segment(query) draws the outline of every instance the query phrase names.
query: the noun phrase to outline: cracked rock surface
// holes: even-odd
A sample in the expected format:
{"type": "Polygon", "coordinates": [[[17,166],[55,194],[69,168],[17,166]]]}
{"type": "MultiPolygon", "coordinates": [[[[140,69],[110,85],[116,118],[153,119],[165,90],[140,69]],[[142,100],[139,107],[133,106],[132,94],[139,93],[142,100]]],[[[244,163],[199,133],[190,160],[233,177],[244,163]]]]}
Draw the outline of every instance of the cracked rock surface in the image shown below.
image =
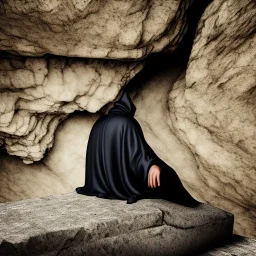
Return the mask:
{"type": "Polygon", "coordinates": [[[75,112],[58,125],[55,134],[53,147],[51,149],[41,161],[36,161],[30,164],[24,164],[19,157],[6,154],[0,153],[0,203],[25,199],[42,197],[55,194],[68,193],[75,190],[75,187],[82,186],[85,179],[85,153],[90,131],[93,124],[100,116],[99,114],[94,114],[82,112],[75,112]]]}
{"type": "Polygon", "coordinates": [[[144,255],[182,255],[212,246],[217,242],[230,238],[233,227],[233,215],[208,205],[201,204],[193,208],[181,206],[161,199],[148,199],[140,200],[135,204],[127,204],[125,200],[113,200],[81,195],[74,192],[66,194],[35,199],[29,199],[0,205],[0,255],[26,254],[35,255],[45,254],[52,255],[82,255],[86,254],[93,255],[141,255],[142,251],[144,255]]]}
{"type": "Polygon", "coordinates": [[[19,156],[27,163],[40,160],[43,156],[47,148],[51,148],[53,143],[55,130],[59,123],[75,110],[85,110],[89,112],[96,112],[107,103],[112,101],[117,95],[121,87],[125,84],[137,73],[143,68],[143,62],[122,62],[114,60],[81,59],[47,56],[49,57],[18,57],[8,56],[0,59],[0,95],[1,99],[0,108],[0,140],[5,142],[5,146],[9,154],[19,156]]]}
{"type": "MultiPolygon", "coordinates": [[[[228,200],[225,194],[225,189],[220,193],[218,193],[207,185],[198,168],[198,159],[194,156],[194,152],[173,131],[173,124],[169,111],[168,98],[173,89],[174,85],[184,69],[174,64],[164,70],[151,74],[143,84],[141,89],[129,94],[137,108],[135,117],[140,123],[147,142],[161,159],[162,159],[176,171],[185,187],[193,197],[199,201],[208,203],[222,209],[235,214],[235,227],[234,231],[236,234],[253,236],[255,227],[253,214],[253,210],[249,211],[243,206],[239,202],[233,201],[234,196],[230,194],[228,200]]],[[[3,202],[50,195],[51,194],[67,193],[73,191],[76,187],[84,185],[85,175],[85,153],[90,130],[94,122],[100,117],[99,113],[95,114],[79,112],[75,112],[58,126],[55,137],[55,142],[52,149],[48,153],[45,158],[30,165],[24,165],[21,160],[12,156],[0,156],[0,166],[2,166],[0,174],[0,201],[3,202]]],[[[235,187],[240,185],[230,181],[225,186],[235,187]]],[[[215,182],[210,175],[206,177],[211,183],[215,182]]],[[[225,180],[225,173],[223,173],[222,180],[225,180]]]]}
{"type": "Polygon", "coordinates": [[[111,0],[107,1],[103,0],[90,0],[84,1],[72,0],[60,1],[56,0],[50,1],[42,1],[38,0],[30,1],[8,0],[1,2],[0,14],[1,18],[0,27],[0,49],[15,54],[19,54],[29,56],[37,56],[49,53],[56,55],[97,58],[126,59],[137,59],[142,58],[153,52],[159,52],[166,48],[172,50],[177,47],[186,30],[186,11],[192,1],[190,0],[173,0],[169,1],[159,0],[128,0],[123,0],[119,1],[111,0]]]}
{"type": "MultiPolygon", "coordinates": [[[[133,97],[137,110],[135,118],[139,121],[149,144],[162,159],[176,170],[185,187],[197,200],[208,203],[233,213],[235,217],[235,233],[250,237],[255,235],[256,230],[255,215],[255,160],[256,150],[255,132],[256,128],[255,95],[255,58],[256,52],[255,35],[256,13],[255,1],[215,0],[208,6],[199,23],[187,70],[174,68],[155,74],[148,73],[149,78],[143,89],[133,97]]],[[[158,51],[156,46],[167,34],[156,34],[149,40],[141,48],[113,48],[114,41],[103,41],[108,37],[98,39],[99,44],[91,53],[92,59],[45,56],[41,57],[12,57],[7,55],[1,59],[0,72],[0,145],[4,144],[10,154],[18,155],[27,163],[43,159],[38,163],[24,165],[19,159],[12,156],[0,156],[0,202],[74,191],[75,186],[83,186],[86,146],[90,129],[100,113],[82,116],[86,111],[95,112],[105,105],[112,102],[123,85],[142,69],[143,62],[123,62],[116,60],[98,60],[94,58],[140,58],[151,52],[158,51]],[[111,43],[109,54],[95,51],[107,42],[111,43]],[[58,124],[75,110],[87,110],[80,113],[75,113],[60,126],[58,124]],[[46,157],[42,159],[45,150],[52,147],[46,157]],[[56,139],[53,146],[53,138],[58,125],[56,139]],[[80,80],[85,86],[80,88],[80,80]],[[103,81],[107,86],[100,86],[103,81]]],[[[27,8],[22,9],[17,1],[4,1],[5,12],[2,20],[11,25],[7,31],[6,27],[0,29],[0,39],[3,35],[5,40],[0,40],[0,48],[11,53],[31,55],[41,55],[55,48],[54,54],[67,54],[64,44],[51,45],[51,39],[39,36],[48,34],[43,31],[52,29],[43,22],[36,40],[29,42],[36,32],[29,34],[31,23],[29,9],[36,5],[37,1],[26,1],[27,8]],[[28,18],[25,23],[21,18],[24,12],[28,18]],[[10,24],[17,20],[17,27],[10,24]],[[24,29],[18,26],[22,20],[24,29]]],[[[163,50],[174,49],[176,44],[167,43],[163,50]]],[[[50,37],[60,37],[68,33],[60,32],[50,37]]],[[[148,1],[151,8],[160,1],[148,1]]],[[[44,2],[44,6],[53,6],[55,2],[44,2]]],[[[184,9],[179,9],[176,15],[184,15],[184,9]]],[[[66,41],[60,38],[58,42],[66,42],[71,45],[72,40],[66,41]]],[[[177,3],[176,1],[163,1],[164,4],[177,3]]],[[[144,1],[137,1],[134,6],[141,5],[144,1]]],[[[59,11],[55,17],[67,14],[59,11]]],[[[56,7],[62,6],[62,2],[56,2],[56,7]]],[[[60,20],[61,25],[70,20],[60,20]]],[[[54,14],[49,12],[44,18],[54,14]]],[[[108,5],[115,2],[108,0],[108,5]]],[[[98,30],[100,35],[107,35],[98,30]]],[[[41,13],[33,12],[32,16],[41,13]]],[[[90,48],[81,47],[86,51],[90,48]]],[[[123,3],[116,1],[116,5],[123,3]]],[[[181,8],[185,4],[182,0],[181,8]]]]}
{"type": "Polygon", "coordinates": [[[236,214],[236,224],[235,229],[247,236],[253,236],[256,232],[255,214],[256,162],[256,108],[255,104],[256,88],[256,35],[255,31],[256,17],[256,6],[255,1],[215,0],[207,8],[200,21],[186,73],[175,84],[169,95],[170,120],[170,126],[175,135],[191,150],[197,165],[197,181],[191,180],[190,185],[201,183],[196,189],[203,201],[210,202],[218,207],[222,205],[228,210],[236,214]]]}
{"type": "Polygon", "coordinates": [[[102,1],[91,0],[85,1],[70,0],[64,1],[26,1],[9,0],[1,1],[0,16],[0,50],[2,54],[0,58],[0,144],[6,148],[9,154],[21,157],[26,164],[42,159],[46,150],[52,147],[56,128],[61,121],[67,118],[69,114],[75,111],[86,111],[94,113],[106,104],[113,101],[116,97],[122,86],[129,82],[143,67],[144,63],[143,59],[150,53],[164,51],[172,52],[176,49],[187,31],[187,12],[193,0],[151,1],[142,0],[138,1],[102,1]]]}

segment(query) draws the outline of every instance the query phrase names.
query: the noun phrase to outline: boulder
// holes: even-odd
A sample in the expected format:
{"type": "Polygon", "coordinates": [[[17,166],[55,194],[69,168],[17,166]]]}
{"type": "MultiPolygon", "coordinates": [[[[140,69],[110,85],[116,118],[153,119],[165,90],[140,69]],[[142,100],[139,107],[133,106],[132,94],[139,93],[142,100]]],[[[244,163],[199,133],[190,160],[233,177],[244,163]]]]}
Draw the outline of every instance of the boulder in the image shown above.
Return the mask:
{"type": "Polygon", "coordinates": [[[121,0],[117,1],[113,0],[90,0],[84,1],[72,0],[60,1],[56,0],[50,1],[43,1],[37,0],[33,1],[21,2],[17,0],[7,0],[1,2],[0,14],[1,18],[0,29],[0,49],[15,54],[19,54],[27,56],[41,56],[47,53],[63,56],[95,58],[128,59],[140,59],[146,57],[149,53],[161,51],[166,48],[170,51],[175,49],[185,34],[187,26],[186,17],[186,12],[193,0],[172,0],[168,1],[156,0],[142,0],[138,1],[134,0],[121,0]]]}
{"type": "Polygon", "coordinates": [[[256,236],[255,208],[256,142],[256,110],[255,106],[256,86],[256,35],[255,31],[256,17],[256,6],[255,1],[249,0],[242,1],[230,0],[226,1],[214,0],[206,9],[199,23],[188,65],[187,70],[174,85],[170,92],[168,101],[169,105],[170,128],[177,137],[192,153],[196,167],[192,171],[198,178],[187,180],[204,202],[210,202],[217,207],[222,207],[236,215],[235,230],[246,236],[256,236]]]}

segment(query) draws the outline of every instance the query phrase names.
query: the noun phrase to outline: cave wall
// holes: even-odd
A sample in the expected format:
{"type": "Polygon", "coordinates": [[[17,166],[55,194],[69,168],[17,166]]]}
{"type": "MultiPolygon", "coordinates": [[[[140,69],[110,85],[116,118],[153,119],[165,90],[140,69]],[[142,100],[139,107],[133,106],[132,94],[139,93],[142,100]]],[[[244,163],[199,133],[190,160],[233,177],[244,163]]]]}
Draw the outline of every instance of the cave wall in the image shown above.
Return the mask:
{"type": "Polygon", "coordinates": [[[235,233],[251,237],[256,237],[255,210],[255,178],[256,170],[255,121],[256,52],[255,41],[256,5],[254,1],[238,2],[234,0],[220,1],[84,1],[66,0],[65,5],[57,1],[45,2],[33,1],[22,5],[17,1],[1,1],[0,16],[0,146],[0,202],[6,202],[69,192],[84,184],[86,147],[90,130],[94,122],[110,108],[122,87],[126,85],[137,108],[135,117],[141,125],[146,139],[157,155],[176,171],[187,190],[198,200],[231,212],[235,215],[235,233]]]}

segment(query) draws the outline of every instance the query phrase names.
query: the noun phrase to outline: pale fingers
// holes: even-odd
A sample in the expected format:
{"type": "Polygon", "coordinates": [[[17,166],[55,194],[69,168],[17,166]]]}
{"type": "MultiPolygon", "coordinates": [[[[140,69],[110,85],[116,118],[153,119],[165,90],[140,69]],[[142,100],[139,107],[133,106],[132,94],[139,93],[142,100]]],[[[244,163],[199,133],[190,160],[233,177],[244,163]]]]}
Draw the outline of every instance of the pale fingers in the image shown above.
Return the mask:
{"type": "Polygon", "coordinates": [[[151,186],[153,189],[153,171],[151,174],[151,186]]]}
{"type": "Polygon", "coordinates": [[[160,173],[158,173],[157,178],[158,186],[160,186],[160,173]]]}
{"type": "Polygon", "coordinates": [[[157,175],[156,172],[153,179],[154,185],[153,183],[154,187],[155,189],[157,185],[157,183],[156,185],[157,179],[157,175]]]}
{"type": "Polygon", "coordinates": [[[148,175],[148,187],[155,188],[158,186],[160,186],[160,173],[156,172],[150,171],[148,175]]]}
{"type": "Polygon", "coordinates": [[[150,170],[148,177],[148,186],[151,187],[152,187],[152,173],[150,170]]]}

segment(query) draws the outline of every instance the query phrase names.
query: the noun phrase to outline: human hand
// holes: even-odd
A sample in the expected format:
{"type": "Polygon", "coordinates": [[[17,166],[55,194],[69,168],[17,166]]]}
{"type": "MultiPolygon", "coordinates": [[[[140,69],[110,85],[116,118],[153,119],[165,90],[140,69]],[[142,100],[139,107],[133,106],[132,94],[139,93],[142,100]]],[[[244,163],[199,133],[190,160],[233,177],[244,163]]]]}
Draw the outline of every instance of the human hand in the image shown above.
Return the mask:
{"type": "Polygon", "coordinates": [[[157,185],[160,186],[160,175],[161,169],[160,167],[156,165],[152,165],[149,171],[148,176],[148,186],[154,188],[158,187],[157,186],[157,185]]]}

